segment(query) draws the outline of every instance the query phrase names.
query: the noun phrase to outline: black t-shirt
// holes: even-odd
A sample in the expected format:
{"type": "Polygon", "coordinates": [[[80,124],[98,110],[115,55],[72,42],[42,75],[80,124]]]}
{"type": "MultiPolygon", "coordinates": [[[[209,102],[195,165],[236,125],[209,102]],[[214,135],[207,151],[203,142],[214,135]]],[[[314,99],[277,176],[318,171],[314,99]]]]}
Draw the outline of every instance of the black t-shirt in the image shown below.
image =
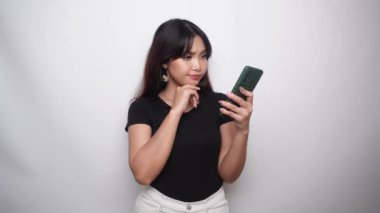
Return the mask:
{"type": "MultiPolygon", "coordinates": [[[[221,142],[220,125],[233,120],[227,116],[220,116],[219,110],[221,106],[217,101],[226,99],[226,95],[219,93],[209,92],[205,94],[200,94],[200,104],[195,108],[188,112],[183,114],[180,120],[172,150],[168,160],[160,175],[150,185],[167,196],[175,199],[187,202],[192,202],[202,200],[214,193],[222,186],[223,182],[218,173],[218,160],[221,142]]],[[[157,96],[148,98],[140,98],[134,101],[129,108],[126,131],[130,125],[137,124],[146,124],[151,126],[153,136],[170,110],[172,108],[157,96]]]]}

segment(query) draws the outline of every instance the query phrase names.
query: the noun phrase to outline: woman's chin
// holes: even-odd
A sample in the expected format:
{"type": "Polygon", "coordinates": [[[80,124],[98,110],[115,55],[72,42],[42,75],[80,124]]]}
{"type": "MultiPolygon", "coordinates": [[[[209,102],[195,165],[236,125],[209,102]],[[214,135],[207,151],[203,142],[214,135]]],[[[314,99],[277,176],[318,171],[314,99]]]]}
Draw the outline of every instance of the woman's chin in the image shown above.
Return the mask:
{"type": "Polygon", "coordinates": [[[193,79],[189,80],[185,83],[187,84],[195,86],[198,86],[200,82],[200,80],[191,80],[193,79]]]}

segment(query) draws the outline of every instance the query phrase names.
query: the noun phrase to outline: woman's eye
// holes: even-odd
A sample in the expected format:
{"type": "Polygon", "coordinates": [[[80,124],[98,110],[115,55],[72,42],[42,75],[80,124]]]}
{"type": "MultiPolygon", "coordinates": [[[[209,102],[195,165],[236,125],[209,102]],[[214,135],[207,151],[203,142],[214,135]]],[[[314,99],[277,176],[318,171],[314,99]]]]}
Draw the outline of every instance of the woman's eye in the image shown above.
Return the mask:
{"type": "Polygon", "coordinates": [[[189,60],[191,59],[191,55],[186,55],[182,57],[184,58],[182,59],[189,60]]]}
{"type": "Polygon", "coordinates": [[[207,55],[202,55],[200,56],[204,59],[207,59],[207,55]]]}

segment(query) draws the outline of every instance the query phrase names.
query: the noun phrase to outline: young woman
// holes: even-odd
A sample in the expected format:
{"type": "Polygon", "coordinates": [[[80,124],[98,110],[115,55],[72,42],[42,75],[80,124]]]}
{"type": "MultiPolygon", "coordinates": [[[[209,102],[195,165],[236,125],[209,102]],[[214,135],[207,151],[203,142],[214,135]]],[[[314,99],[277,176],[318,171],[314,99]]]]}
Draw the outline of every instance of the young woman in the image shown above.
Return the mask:
{"type": "Polygon", "coordinates": [[[205,33],[197,26],[188,20],[178,19],[172,19],[160,25],[156,31],[147,57],[141,89],[129,108],[127,128],[129,138],[129,164],[136,181],[141,184],[147,186],[137,198],[135,208],[136,212],[228,212],[228,203],[225,198],[223,187],[223,183],[230,183],[236,180],[242,172],[246,160],[247,142],[249,130],[249,123],[253,106],[253,94],[247,90],[241,89],[242,93],[247,96],[246,101],[231,93],[225,95],[213,92],[208,75],[208,61],[212,50],[211,45],[205,33]],[[227,97],[236,102],[237,106],[225,101],[227,97]]]}

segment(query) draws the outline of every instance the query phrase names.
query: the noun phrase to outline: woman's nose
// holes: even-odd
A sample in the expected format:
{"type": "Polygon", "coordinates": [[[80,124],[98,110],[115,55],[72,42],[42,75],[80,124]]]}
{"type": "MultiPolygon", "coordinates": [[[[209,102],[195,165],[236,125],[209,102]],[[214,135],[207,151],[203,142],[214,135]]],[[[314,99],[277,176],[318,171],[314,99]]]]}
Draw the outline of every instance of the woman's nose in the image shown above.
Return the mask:
{"type": "Polygon", "coordinates": [[[193,70],[200,71],[201,70],[200,67],[201,69],[201,64],[200,59],[195,58],[193,62],[193,70]]]}

